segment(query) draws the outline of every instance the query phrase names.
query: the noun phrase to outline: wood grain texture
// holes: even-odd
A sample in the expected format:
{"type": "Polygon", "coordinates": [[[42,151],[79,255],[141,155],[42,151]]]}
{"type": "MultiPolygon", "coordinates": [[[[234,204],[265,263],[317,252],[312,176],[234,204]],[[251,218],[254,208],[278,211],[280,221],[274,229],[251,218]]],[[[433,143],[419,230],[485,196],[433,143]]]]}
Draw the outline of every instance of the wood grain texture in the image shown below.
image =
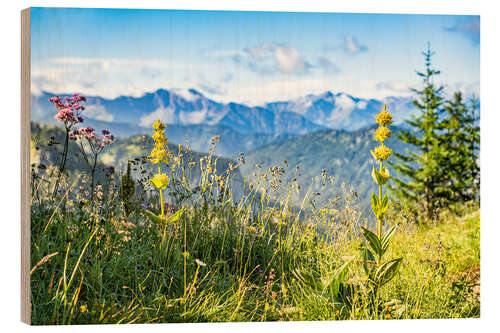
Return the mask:
{"type": "Polygon", "coordinates": [[[27,324],[31,324],[30,277],[30,208],[29,194],[30,152],[30,89],[31,77],[30,40],[30,8],[21,11],[21,113],[21,321],[27,324]]]}

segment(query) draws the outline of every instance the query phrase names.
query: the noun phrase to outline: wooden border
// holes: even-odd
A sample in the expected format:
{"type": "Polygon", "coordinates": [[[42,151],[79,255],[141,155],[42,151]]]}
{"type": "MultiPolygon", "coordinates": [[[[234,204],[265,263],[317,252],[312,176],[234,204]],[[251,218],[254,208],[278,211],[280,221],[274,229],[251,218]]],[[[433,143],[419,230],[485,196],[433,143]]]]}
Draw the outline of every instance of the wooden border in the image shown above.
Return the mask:
{"type": "Polygon", "coordinates": [[[29,178],[30,172],[30,99],[31,69],[31,61],[30,34],[31,30],[30,21],[30,7],[21,11],[21,150],[21,251],[21,321],[27,324],[31,324],[30,277],[30,200],[30,186],[29,178]]]}

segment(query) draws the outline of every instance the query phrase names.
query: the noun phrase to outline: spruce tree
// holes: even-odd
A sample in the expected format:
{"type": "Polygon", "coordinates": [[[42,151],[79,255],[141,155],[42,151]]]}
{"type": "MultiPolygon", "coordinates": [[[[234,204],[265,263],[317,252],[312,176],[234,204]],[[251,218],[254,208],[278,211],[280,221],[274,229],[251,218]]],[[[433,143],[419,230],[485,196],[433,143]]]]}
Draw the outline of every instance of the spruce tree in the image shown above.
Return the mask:
{"type": "Polygon", "coordinates": [[[479,111],[479,101],[474,95],[470,100],[470,104],[469,109],[472,120],[467,128],[467,132],[469,136],[470,140],[469,142],[470,144],[474,162],[473,166],[471,169],[471,174],[473,178],[472,190],[475,198],[479,201],[480,189],[480,162],[479,158],[480,146],[480,129],[479,122],[480,118],[479,111]]]}
{"type": "Polygon", "coordinates": [[[477,159],[479,139],[479,129],[476,116],[477,100],[473,99],[469,105],[466,105],[460,92],[456,92],[452,98],[446,102],[444,107],[445,115],[442,122],[443,130],[443,145],[447,152],[448,157],[443,171],[448,175],[449,181],[447,185],[450,192],[448,199],[451,202],[463,202],[476,199],[479,189],[479,167],[477,159]]]}
{"type": "Polygon", "coordinates": [[[442,93],[443,86],[436,85],[433,81],[440,71],[432,67],[432,59],[433,53],[428,45],[427,51],[423,52],[425,59],[425,69],[422,73],[417,71],[417,75],[423,79],[423,89],[411,89],[417,96],[413,103],[420,112],[406,121],[409,129],[401,129],[395,136],[410,147],[404,152],[395,152],[395,162],[389,163],[400,176],[392,178],[396,186],[392,188],[398,198],[404,201],[408,200],[423,203],[427,218],[432,218],[436,209],[442,205],[443,199],[449,196],[449,190],[446,185],[448,175],[442,171],[446,157],[446,152],[443,145],[441,117],[443,101],[442,93]]]}
{"type": "Polygon", "coordinates": [[[125,212],[128,216],[133,210],[134,206],[135,182],[131,175],[131,165],[130,160],[127,165],[126,173],[121,177],[121,182],[119,192],[121,200],[124,206],[125,212]]]}

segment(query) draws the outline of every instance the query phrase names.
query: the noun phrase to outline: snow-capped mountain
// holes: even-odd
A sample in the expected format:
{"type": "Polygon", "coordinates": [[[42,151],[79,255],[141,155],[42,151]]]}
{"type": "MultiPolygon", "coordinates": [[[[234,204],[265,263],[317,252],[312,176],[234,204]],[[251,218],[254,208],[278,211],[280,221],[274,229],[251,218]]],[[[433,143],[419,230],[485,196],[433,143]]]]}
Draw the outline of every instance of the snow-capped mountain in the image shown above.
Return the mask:
{"type": "Polygon", "coordinates": [[[411,104],[411,98],[407,97],[389,97],[382,100],[356,98],[342,92],[335,94],[331,92],[326,92],[319,95],[307,95],[292,101],[275,102],[266,104],[266,108],[275,112],[291,112],[302,115],[307,119],[316,124],[325,127],[335,129],[356,130],[373,124],[375,115],[380,111],[384,103],[387,104],[388,109],[393,113],[396,125],[401,124],[404,119],[408,119],[410,112],[413,108],[411,104]]]}
{"type": "MultiPolygon", "coordinates": [[[[356,98],[344,93],[325,92],[319,95],[309,95],[293,100],[269,103],[258,108],[236,103],[219,103],[208,98],[194,89],[185,90],[175,89],[160,89],[139,97],[124,96],[113,99],[106,99],[99,97],[88,97],[84,118],[91,120],[110,123],[110,127],[119,123],[122,129],[127,123],[134,128],[134,133],[148,127],[159,118],[169,124],[182,125],[186,126],[191,125],[225,126],[241,133],[262,133],[275,136],[284,134],[301,135],[327,128],[351,130],[355,130],[371,125],[375,116],[382,107],[383,103],[387,103],[396,120],[396,125],[409,117],[409,112],[412,108],[410,97],[391,97],[381,100],[356,98]]],[[[47,100],[55,94],[45,92],[40,95],[32,95],[32,121],[44,123],[54,123],[54,108],[47,100]]]]}

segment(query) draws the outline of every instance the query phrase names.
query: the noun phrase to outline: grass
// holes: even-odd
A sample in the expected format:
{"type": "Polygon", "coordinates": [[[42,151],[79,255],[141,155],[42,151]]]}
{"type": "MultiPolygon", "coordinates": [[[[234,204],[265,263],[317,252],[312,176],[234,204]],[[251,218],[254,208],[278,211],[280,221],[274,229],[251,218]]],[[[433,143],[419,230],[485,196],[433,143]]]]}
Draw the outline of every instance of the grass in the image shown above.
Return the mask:
{"type": "Polygon", "coordinates": [[[437,225],[407,223],[396,217],[390,220],[400,223],[387,257],[404,257],[399,273],[391,282],[382,288],[381,301],[376,311],[371,307],[361,263],[359,226],[370,224],[358,210],[349,190],[333,204],[319,209],[310,200],[299,203],[272,200],[273,186],[280,175],[276,173],[257,183],[237,202],[232,199],[230,188],[221,188],[212,171],[202,170],[202,176],[195,184],[174,172],[168,199],[171,213],[183,209],[177,220],[169,225],[154,223],[138,205],[157,202],[157,196],[145,189],[143,195],[136,195],[143,202],[136,202],[137,209],[127,216],[118,195],[118,175],[110,175],[106,182],[97,187],[95,200],[89,201],[88,180],[85,174],[76,179],[63,178],[58,194],[50,195],[56,172],[51,166],[40,173],[34,173],[32,188],[32,257],[31,292],[33,324],[70,324],[309,320],[440,318],[479,317],[479,212],[472,211],[463,217],[442,214],[437,225]]]}
{"type": "MultiPolygon", "coordinates": [[[[402,256],[404,260],[399,275],[382,289],[383,309],[377,314],[369,308],[359,254],[361,239],[355,230],[362,220],[346,220],[346,224],[330,224],[328,215],[283,213],[283,208],[263,199],[253,206],[243,200],[240,204],[206,198],[188,206],[178,221],[166,227],[152,223],[139,211],[126,218],[117,199],[109,192],[96,202],[73,203],[64,197],[42,200],[32,206],[32,266],[48,255],[54,255],[35,268],[31,277],[32,319],[34,324],[131,323],[301,320],[388,319],[407,318],[456,318],[479,317],[479,212],[474,212],[462,218],[449,217],[436,226],[400,225],[388,256],[402,256]]],[[[353,217],[352,206],[336,213],[353,217]]],[[[246,199],[258,201],[256,195],[246,199]]]]}

